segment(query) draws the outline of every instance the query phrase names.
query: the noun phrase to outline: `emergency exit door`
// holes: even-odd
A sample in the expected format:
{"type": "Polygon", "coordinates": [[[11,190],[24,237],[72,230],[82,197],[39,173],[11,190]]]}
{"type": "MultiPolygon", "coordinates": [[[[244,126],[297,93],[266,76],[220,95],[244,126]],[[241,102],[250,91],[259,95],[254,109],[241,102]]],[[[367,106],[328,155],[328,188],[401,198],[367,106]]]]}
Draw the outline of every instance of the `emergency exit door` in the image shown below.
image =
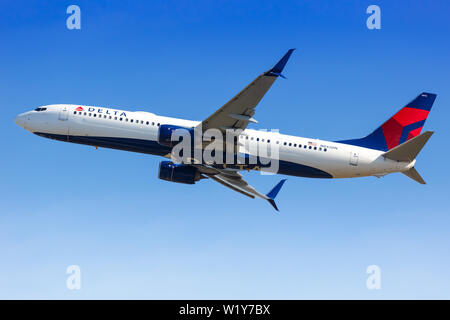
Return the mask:
{"type": "Polygon", "coordinates": [[[357,166],[358,165],[358,161],[359,157],[357,152],[351,151],[350,153],[350,157],[349,164],[353,166],[357,166]]]}

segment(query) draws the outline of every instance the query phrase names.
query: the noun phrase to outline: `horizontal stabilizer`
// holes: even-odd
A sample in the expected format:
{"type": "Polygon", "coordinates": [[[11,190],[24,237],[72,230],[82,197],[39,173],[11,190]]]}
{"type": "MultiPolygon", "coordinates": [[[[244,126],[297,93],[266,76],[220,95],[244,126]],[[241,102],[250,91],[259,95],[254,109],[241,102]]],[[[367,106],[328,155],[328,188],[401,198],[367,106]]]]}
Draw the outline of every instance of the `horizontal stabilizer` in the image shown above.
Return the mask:
{"type": "Polygon", "coordinates": [[[414,167],[413,167],[407,171],[402,172],[403,174],[421,184],[426,184],[426,183],[414,167]]]}
{"type": "Polygon", "coordinates": [[[430,131],[426,131],[418,136],[414,137],[400,145],[399,145],[392,149],[384,153],[383,156],[389,159],[399,161],[409,162],[413,161],[421,150],[428,140],[433,134],[434,132],[430,131]]]}

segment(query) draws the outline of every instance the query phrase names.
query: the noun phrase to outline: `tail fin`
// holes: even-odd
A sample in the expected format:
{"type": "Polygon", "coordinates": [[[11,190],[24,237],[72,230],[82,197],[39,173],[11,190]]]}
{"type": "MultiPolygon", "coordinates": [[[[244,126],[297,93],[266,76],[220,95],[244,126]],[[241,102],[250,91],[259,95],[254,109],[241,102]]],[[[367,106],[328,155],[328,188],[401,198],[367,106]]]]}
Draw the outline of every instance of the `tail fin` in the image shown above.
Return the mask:
{"type": "Polygon", "coordinates": [[[369,148],[384,151],[388,151],[413,138],[419,135],[435,100],[437,95],[432,93],[427,93],[422,93],[369,135],[363,138],[350,140],[337,141],[337,142],[369,148]]]}
{"type": "Polygon", "coordinates": [[[421,150],[428,140],[433,134],[434,132],[430,131],[426,131],[420,135],[415,137],[400,145],[399,145],[392,149],[384,153],[383,156],[387,158],[392,160],[409,162],[413,161],[421,150]]]}
{"type": "Polygon", "coordinates": [[[426,183],[414,167],[413,167],[408,170],[401,173],[421,184],[426,184],[426,183]]]}

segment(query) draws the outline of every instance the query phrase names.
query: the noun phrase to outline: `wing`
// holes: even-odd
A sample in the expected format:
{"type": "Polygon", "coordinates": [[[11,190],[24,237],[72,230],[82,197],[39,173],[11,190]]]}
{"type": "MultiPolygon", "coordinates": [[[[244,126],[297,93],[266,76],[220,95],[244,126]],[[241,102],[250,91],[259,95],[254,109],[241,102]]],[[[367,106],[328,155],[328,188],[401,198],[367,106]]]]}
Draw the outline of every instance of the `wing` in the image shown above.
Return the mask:
{"type": "Polygon", "coordinates": [[[240,173],[234,170],[219,169],[204,165],[192,165],[198,168],[200,172],[204,175],[217,182],[235,191],[252,198],[256,197],[267,200],[277,211],[279,211],[276,204],[274,200],[276,196],[280,190],[286,179],[281,180],[269,193],[263,194],[259,192],[245,181],[240,173]]]}
{"type": "Polygon", "coordinates": [[[284,68],[294,49],[290,49],[276,65],[268,71],[263,73],[259,76],[251,83],[217,111],[201,123],[202,129],[204,131],[213,128],[218,129],[224,132],[228,129],[245,129],[249,122],[258,122],[253,117],[256,107],[265,94],[269,89],[278,76],[284,77],[281,73],[284,68]]]}

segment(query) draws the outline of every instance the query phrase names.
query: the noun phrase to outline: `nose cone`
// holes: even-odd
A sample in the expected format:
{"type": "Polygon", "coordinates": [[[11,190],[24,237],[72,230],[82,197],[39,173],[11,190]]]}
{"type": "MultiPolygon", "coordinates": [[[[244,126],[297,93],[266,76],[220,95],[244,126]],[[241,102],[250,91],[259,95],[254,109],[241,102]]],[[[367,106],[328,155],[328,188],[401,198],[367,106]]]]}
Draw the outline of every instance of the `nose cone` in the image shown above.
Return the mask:
{"type": "Polygon", "coordinates": [[[16,116],[14,120],[16,124],[17,124],[23,128],[25,128],[26,118],[25,114],[18,114],[20,115],[16,116]]]}

